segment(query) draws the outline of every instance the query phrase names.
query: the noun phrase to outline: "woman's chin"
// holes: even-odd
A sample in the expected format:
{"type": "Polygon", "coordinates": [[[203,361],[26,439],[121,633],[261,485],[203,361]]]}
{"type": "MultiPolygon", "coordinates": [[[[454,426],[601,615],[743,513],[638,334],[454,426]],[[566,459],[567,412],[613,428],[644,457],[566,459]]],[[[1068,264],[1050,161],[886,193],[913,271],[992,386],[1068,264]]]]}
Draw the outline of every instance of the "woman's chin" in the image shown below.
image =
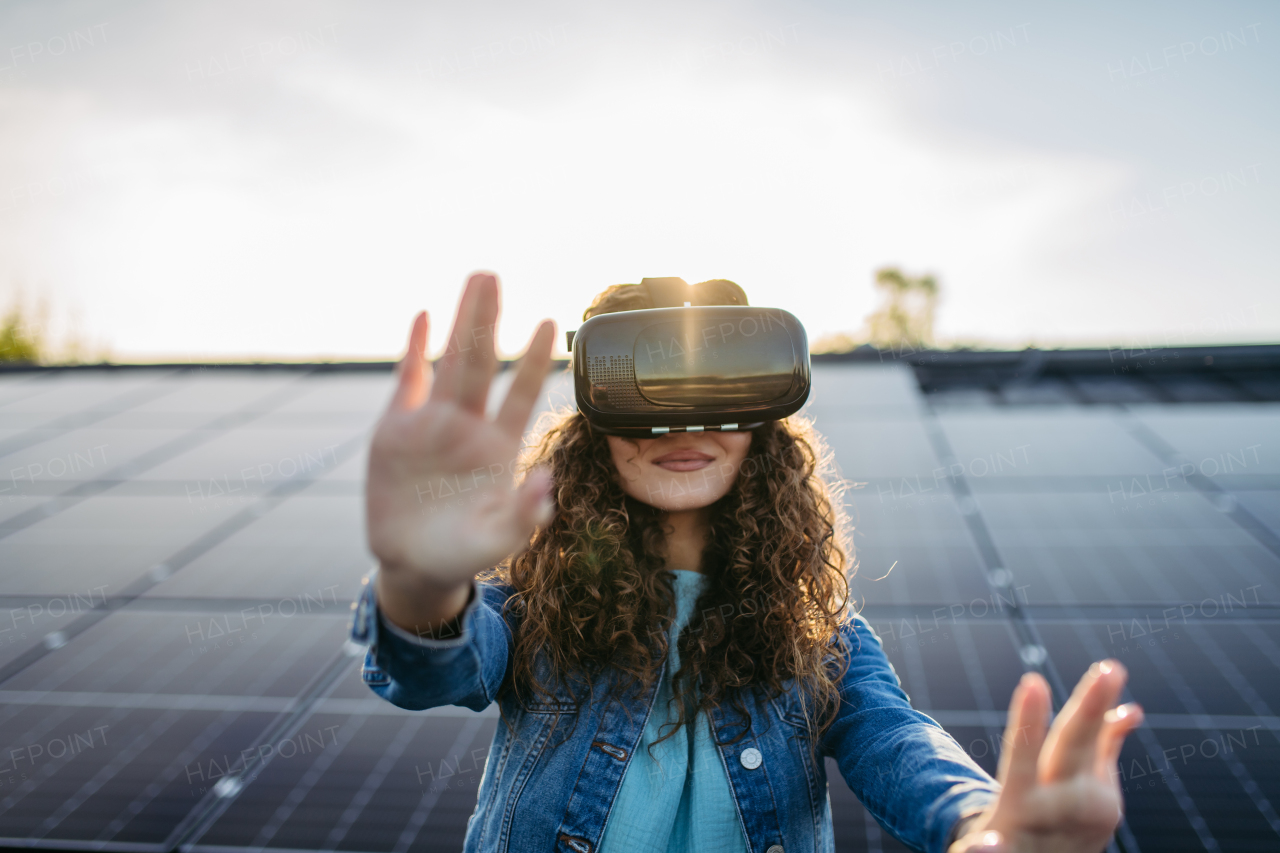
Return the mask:
{"type": "Polygon", "coordinates": [[[691,495],[686,497],[645,502],[657,509],[666,512],[679,512],[697,510],[707,507],[716,502],[723,495],[691,495]]]}

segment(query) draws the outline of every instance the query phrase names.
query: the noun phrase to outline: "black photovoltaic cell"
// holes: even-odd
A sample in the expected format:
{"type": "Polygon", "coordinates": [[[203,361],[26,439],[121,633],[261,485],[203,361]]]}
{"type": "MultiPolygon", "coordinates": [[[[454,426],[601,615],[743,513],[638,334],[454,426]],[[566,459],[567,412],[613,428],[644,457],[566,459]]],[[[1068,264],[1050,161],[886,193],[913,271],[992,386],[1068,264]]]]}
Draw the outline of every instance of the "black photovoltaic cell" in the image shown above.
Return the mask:
{"type": "Polygon", "coordinates": [[[1003,711],[1021,673],[1016,646],[1002,615],[993,611],[984,619],[941,612],[913,616],[877,617],[874,611],[866,615],[882,641],[885,651],[917,708],[923,711],[1003,711]]]}
{"type": "Polygon", "coordinates": [[[131,398],[141,402],[152,397],[162,397],[182,387],[190,380],[170,369],[136,371],[112,375],[108,372],[91,374],[66,373],[40,376],[16,386],[12,393],[0,399],[0,426],[10,427],[17,426],[27,427],[50,422],[63,415],[118,410],[132,407],[131,398]]]}
{"type": "Polygon", "coordinates": [[[65,511],[0,540],[0,563],[24,570],[0,573],[0,593],[59,596],[105,589],[105,595],[117,595],[130,583],[237,511],[240,507],[222,506],[198,513],[183,498],[119,497],[103,495],[85,501],[65,511]]]}
{"type": "Polygon", "coordinates": [[[44,492],[59,493],[70,485],[97,478],[116,466],[131,461],[182,434],[184,429],[120,427],[108,422],[98,422],[92,426],[68,431],[39,430],[29,433],[22,448],[2,456],[3,466],[0,470],[0,495],[28,493],[48,485],[44,492]]]}
{"type": "Polygon", "coordinates": [[[320,849],[326,848],[401,850],[460,850],[466,820],[474,809],[476,793],[497,719],[485,717],[348,716],[316,713],[302,725],[298,756],[273,761],[253,785],[261,791],[255,798],[241,797],[201,840],[203,844],[320,849]],[[304,755],[305,744],[324,743],[304,755]]]}
{"type": "Polygon", "coordinates": [[[851,492],[846,502],[853,529],[852,543],[858,566],[852,585],[858,600],[869,605],[922,602],[943,603],[967,602],[991,595],[978,554],[945,483],[940,483],[928,492],[908,492],[891,482],[886,488],[876,484],[851,492]]]}
{"type": "Polygon", "coordinates": [[[256,421],[251,425],[225,433],[183,454],[154,467],[139,476],[143,480],[174,480],[186,483],[194,494],[208,494],[220,489],[234,495],[234,490],[260,489],[300,473],[320,473],[336,466],[335,449],[359,433],[361,429],[351,426],[294,427],[290,428],[265,427],[256,421]]]}
{"type": "Polygon", "coordinates": [[[325,388],[324,380],[316,380],[300,371],[288,370],[274,371],[265,370],[252,373],[241,372],[197,371],[179,374],[168,380],[176,386],[171,393],[139,404],[120,416],[142,425],[149,419],[162,419],[180,415],[195,414],[216,415],[240,408],[262,399],[275,391],[280,391],[301,380],[303,387],[301,396],[306,396],[313,382],[320,382],[314,388],[325,388]]]}
{"type": "Polygon", "coordinates": [[[872,364],[851,364],[833,365],[815,364],[812,368],[811,396],[803,411],[819,422],[825,417],[834,416],[848,418],[896,418],[917,416],[921,410],[921,399],[911,372],[896,365],[872,364]]]}
{"type": "MultiPolygon", "coordinates": [[[[363,501],[361,493],[313,497],[308,490],[284,502],[244,530],[194,560],[179,573],[148,590],[147,597],[259,597],[265,600],[297,599],[300,609],[316,608],[315,600],[322,600],[332,606],[335,598],[345,609],[363,577],[373,564],[362,537],[350,535],[363,524],[363,501]]],[[[235,495],[195,500],[193,511],[217,512],[220,505],[243,506],[235,495]]]]}
{"type": "Polygon", "coordinates": [[[301,414],[318,418],[347,413],[357,414],[370,422],[374,421],[386,406],[395,387],[395,379],[392,371],[346,375],[342,374],[318,374],[309,380],[309,386],[303,394],[281,405],[276,411],[279,415],[301,414]]]}
{"type": "Polygon", "coordinates": [[[1280,530],[1280,491],[1235,491],[1235,495],[1242,505],[1272,530],[1280,530]]]}
{"type": "Polygon", "coordinates": [[[1101,493],[978,494],[978,501],[1000,553],[1020,583],[1029,585],[1028,595],[1034,603],[1068,603],[1180,602],[1231,593],[1239,597],[1249,589],[1263,600],[1280,601],[1280,559],[1196,492],[1177,492],[1151,501],[1139,497],[1119,501],[1101,493]]]}
{"type": "Polygon", "coordinates": [[[281,606],[281,600],[266,597],[242,600],[227,608],[193,608],[184,612],[151,612],[130,608],[116,613],[71,640],[36,667],[31,667],[4,682],[0,695],[14,691],[57,694],[86,694],[85,701],[110,701],[116,694],[182,696],[234,696],[294,698],[320,670],[344,640],[348,608],[345,602],[325,602],[295,611],[281,606]]]}
{"type": "Polygon", "coordinates": [[[1276,452],[1275,437],[1280,434],[1280,413],[1275,405],[1255,406],[1232,404],[1228,405],[1172,407],[1134,407],[1135,414],[1159,436],[1185,454],[1201,473],[1210,476],[1231,474],[1262,475],[1280,473],[1280,453],[1276,452]]]}
{"type": "Polygon", "coordinates": [[[11,722],[30,733],[40,732],[38,739],[7,739],[5,755],[21,759],[14,773],[27,777],[5,787],[0,803],[0,838],[75,842],[125,842],[161,844],[178,821],[195,805],[208,783],[199,778],[201,756],[233,754],[255,738],[271,720],[272,714],[234,710],[219,712],[182,710],[124,709],[28,706],[11,722]],[[60,742],[75,743],[60,759],[49,756],[60,742]],[[25,758],[37,748],[44,749],[31,760],[25,758]]]}
{"type": "Polygon", "coordinates": [[[46,636],[64,629],[72,622],[105,602],[105,590],[85,590],[79,594],[32,596],[0,596],[0,668],[30,649],[44,645],[46,636]]]}
{"type": "MultiPolygon", "coordinates": [[[[0,620],[0,727],[0,754],[31,766],[0,767],[0,838],[22,843],[182,845],[188,850],[276,848],[388,851],[458,850],[497,718],[448,708],[413,714],[381,702],[358,679],[358,658],[343,648],[350,601],[370,564],[362,532],[363,446],[309,471],[315,482],[280,501],[261,503],[271,478],[236,493],[204,494],[200,482],[355,437],[371,427],[391,390],[390,373],[156,372],[0,377],[0,450],[27,467],[88,441],[106,442],[120,463],[235,410],[244,415],[78,505],[61,508],[1,539],[0,620]],[[255,505],[263,511],[190,553],[170,576],[153,569],[255,505]],[[248,774],[242,790],[218,781],[248,774]],[[59,742],[79,746],[56,758],[59,742]]],[[[1126,745],[1121,768],[1130,831],[1121,841],[1137,850],[1274,850],[1280,835],[1271,819],[1280,796],[1280,558],[1266,536],[1280,525],[1280,473],[1270,443],[1280,412],[1274,404],[1158,405],[1134,402],[1213,392],[1180,380],[1140,393],[1115,381],[1050,380],[921,396],[901,364],[816,364],[809,414],[826,437],[851,488],[846,497],[858,563],[854,594],[917,707],[934,716],[980,764],[993,772],[1008,699],[1037,642],[1067,688],[1097,658],[1118,657],[1131,670],[1131,696],[1144,704],[1149,725],[1126,745]],[[1178,453],[1263,525],[1248,530],[1220,495],[1210,494],[1161,454],[1178,453]],[[1130,422],[1115,407],[1079,405],[1111,395],[1130,407],[1130,422]],[[1007,570],[1012,586],[992,586],[990,571],[1007,570]]],[[[903,850],[869,819],[829,762],[835,836],[840,851],[903,850]]],[[[41,471],[35,479],[0,480],[0,522],[49,501],[74,482],[41,471]]],[[[557,373],[546,387],[557,405],[571,402],[566,375],[557,373]]]]}
{"type": "Polygon", "coordinates": [[[842,448],[839,458],[841,476],[852,481],[887,480],[903,492],[897,481],[904,479],[919,489],[921,478],[926,485],[945,475],[935,473],[939,467],[920,422],[912,418],[875,419],[835,415],[815,417],[815,425],[830,445],[842,448]]]}
{"type": "Polygon", "coordinates": [[[1166,466],[1125,431],[1109,412],[1094,410],[1083,411],[1068,407],[1029,407],[1025,409],[1000,410],[978,407],[942,413],[940,420],[964,474],[975,481],[996,477],[1075,475],[1116,476],[1120,475],[1159,474],[1166,466]]]}
{"type": "Polygon", "coordinates": [[[958,602],[966,602],[991,595],[981,572],[977,555],[967,544],[949,536],[955,547],[947,547],[948,542],[932,543],[920,535],[905,544],[878,535],[865,538],[854,536],[859,567],[852,586],[858,601],[869,605],[886,604],[932,603],[947,605],[958,602]]]}

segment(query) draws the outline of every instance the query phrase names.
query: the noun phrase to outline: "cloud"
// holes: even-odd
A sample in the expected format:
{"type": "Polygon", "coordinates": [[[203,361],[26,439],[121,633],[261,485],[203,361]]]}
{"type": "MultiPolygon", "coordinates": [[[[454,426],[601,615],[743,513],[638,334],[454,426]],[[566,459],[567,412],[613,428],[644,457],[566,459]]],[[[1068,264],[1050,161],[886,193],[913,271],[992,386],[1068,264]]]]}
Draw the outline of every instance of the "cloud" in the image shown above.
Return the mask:
{"type": "Polygon", "coordinates": [[[941,334],[1010,341],[1094,335],[1113,322],[1069,294],[1113,292],[1136,263],[1128,244],[1100,274],[1081,277],[1082,259],[1114,249],[1116,230],[1105,211],[1139,185],[1140,168],[1126,159],[958,128],[920,110],[921,101],[995,67],[966,54],[915,94],[887,86],[872,57],[901,53],[810,16],[793,22],[747,10],[730,19],[698,6],[656,6],[643,15],[594,7],[424,10],[378,6],[356,16],[346,6],[241,6],[210,18],[198,7],[147,14],[143,6],[111,18],[111,45],[0,90],[12,120],[0,132],[0,261],[8,273],[43,280],[83,304],[89,328],[127,354],[387,354],[398,348],[412,310],[431,309],[438,348],[466,272],[496,268],[507,282],[502,348],[518,352],[542,315],[573,329],[591,296],[608,284],[654,275],[734,278],[761,304],[784,305],[802,317],[812,336],[856,327],[874,306],[870,271],[889,262],[942,276],[941,334]],[[11,189],[62,181],[60,193],[11,189]]]}

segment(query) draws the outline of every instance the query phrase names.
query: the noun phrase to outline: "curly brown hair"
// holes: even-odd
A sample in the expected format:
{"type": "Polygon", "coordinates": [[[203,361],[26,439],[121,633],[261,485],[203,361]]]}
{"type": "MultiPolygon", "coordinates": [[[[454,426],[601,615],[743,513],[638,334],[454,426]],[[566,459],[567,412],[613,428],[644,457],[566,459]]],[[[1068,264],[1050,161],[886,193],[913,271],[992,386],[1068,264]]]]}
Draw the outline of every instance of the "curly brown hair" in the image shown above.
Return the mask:
{"type": "MultiPolygon", "coordinates": [[[[832,478],[832,455],[807,419],[794,416],[757,427],[732,489],[711,507],[710,532],[702,563],[709,580],[679,641],[680,668],[672,678],[679,718],[664,740],[697,715],[725,703],[751,718],[740,690],[764,686],[770,699],[798,689],[806,699],[801,705],[815,743],[834,719],[837,682],[848,662],[839,651],[839,628],[851,613],[849,577],[854,571],[846,539],[841,482],[832,478]]],[[[663,568],[663,512],[623,493],[607,441],[574,409],[544,414],[538,439],[526,448],[521,468],[548,467],[553,476],[554,518],[534,533],[529,548],[481,576],[513,586],[508,605],[519,612],[510,686],[519,701],[558,702],[553,693],[558,685],[581,704],[598,676],[610,667],[622,677],[613,680],[609,698],[652,684],[667,653],[667,636],[674,616],[674,575],[663,568]]],[[[584,316],[652,307],[638,285],[615,285],[597,297],[584,316]]],[[[745,293],[734,283],[716,279],[696,286],[730,304],[746,304],[745,293]]]]}

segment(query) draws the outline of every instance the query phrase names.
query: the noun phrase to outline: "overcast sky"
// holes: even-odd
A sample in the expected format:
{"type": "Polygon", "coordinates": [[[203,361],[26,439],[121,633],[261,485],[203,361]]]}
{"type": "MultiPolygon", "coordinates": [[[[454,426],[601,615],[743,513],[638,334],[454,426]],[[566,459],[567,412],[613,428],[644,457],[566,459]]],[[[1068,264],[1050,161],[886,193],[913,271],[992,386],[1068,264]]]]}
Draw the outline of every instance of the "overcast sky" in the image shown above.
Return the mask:
{"type": "Polygon", "coordinates": [[[574,329],[591,296],[608,284],[664,275],[737,280],[755,303],[791,309],[816,336],[858,329],[876,303],[871,273],[887,263],[939,276],[944,291],[937,327],[942,340],[1013,346],[1280,340],[1280,109],[1280,4],[1270,3],[934,2],[643,3],[13,2],[0,3],[0,298],[20,286],[51,301],[61,328],[76,316],[84,333],[126,358],[391,356],[401,348],[413,310],[431,310],[439,347],[467,273],[492,268],[504,278],[503,348],[517,353],[543,315],[574,329]]]}

